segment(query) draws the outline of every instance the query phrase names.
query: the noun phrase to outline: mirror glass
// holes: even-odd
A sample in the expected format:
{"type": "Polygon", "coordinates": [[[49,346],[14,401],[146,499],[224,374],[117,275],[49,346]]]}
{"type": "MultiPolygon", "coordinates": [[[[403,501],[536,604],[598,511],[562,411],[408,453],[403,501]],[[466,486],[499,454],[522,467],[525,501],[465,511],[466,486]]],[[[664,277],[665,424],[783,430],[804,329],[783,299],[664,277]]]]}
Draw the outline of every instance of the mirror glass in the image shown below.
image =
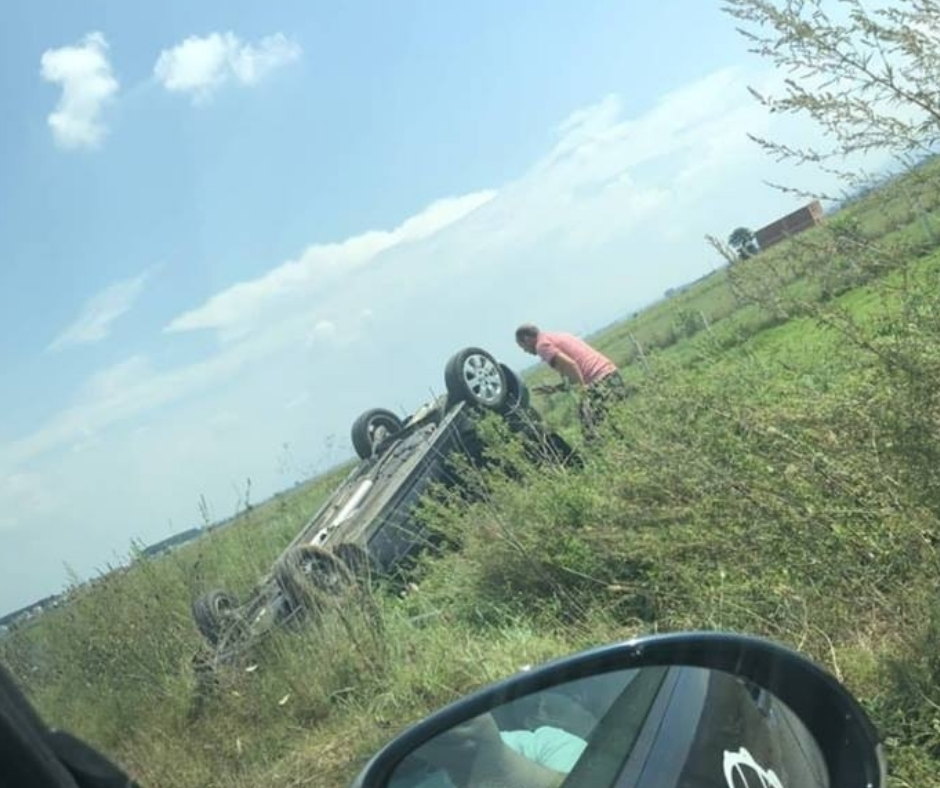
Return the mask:
{"type": "Polygon", "coordinates": [[[736,676],[719,671],[683,666],[664,666],[615,671],[568,682],[510,701],[433,737],[401,761],[390,778],[389,788],[784,788],[827,788],[829,784],[824,757],[811,734],[792,710],[767,691],[736,676]]]}

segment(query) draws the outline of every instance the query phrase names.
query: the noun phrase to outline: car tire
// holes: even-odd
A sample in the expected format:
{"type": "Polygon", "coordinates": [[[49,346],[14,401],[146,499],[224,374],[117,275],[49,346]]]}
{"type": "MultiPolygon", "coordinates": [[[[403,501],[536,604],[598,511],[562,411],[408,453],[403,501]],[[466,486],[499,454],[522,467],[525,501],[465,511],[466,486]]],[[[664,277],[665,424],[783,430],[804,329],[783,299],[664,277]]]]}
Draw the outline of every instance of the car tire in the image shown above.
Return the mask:
{"type": "Polygon", "coordinates": [[[501,365],[487,352],[479,348],[471,347],[462,350],[451,357],[445,368],[445,383],[449,398],[453,403],[464,402],[487,409],[498,411],[504,407],[508,394],[508,386],[505,373],[501,365]]]}
{"type": "Polygon", "coordinates": [[[212,645],[217,645],[224,631],[238,621],[237,609],[238,601],[234,595],[222,590],[211,590],[199,596],[193,601],[191,611],[197,627],[202,636],[212,645]]]}
{"type": "Polygon", "coordinates": [[[311,545],[298,545],[289,551],[275,567],[274,577],[277,584],[292,610],[318,608],[326,601],[340,596],[356,583],[353,575],[342,559],[329,550],[311,545]]]}
{"type": "Polygon", "coordinates": [[[351,441],[358,456],[362,459],[368,459],[372,457],[378,444],[375,438],[375,431],[382,426],[390,436],[402,431],[403,425],[402,420],[394,413],[386,409],[376,408],[365,412],[356,419],[351,428],[351,441]]]}
{"type": "Polygon", "coordinates": [[[501,362],[499,365],[503,372],[507,386],[507,395],[501,413],[508,414],[516,411],[528,409],[531,401],[531,396],[528,388],[519,375],[507,365],[501,362]]]}

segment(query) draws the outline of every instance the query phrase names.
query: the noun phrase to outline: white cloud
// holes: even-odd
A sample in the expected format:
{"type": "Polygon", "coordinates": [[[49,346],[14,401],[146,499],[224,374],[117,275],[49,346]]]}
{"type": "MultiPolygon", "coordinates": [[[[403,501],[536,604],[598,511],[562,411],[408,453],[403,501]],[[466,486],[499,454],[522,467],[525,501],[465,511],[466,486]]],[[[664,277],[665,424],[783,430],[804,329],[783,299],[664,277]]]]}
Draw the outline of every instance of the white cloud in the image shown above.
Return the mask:
{"type": "Polygon", "coordinates": [[[282,316],[285,301],[303,305],[315,293],[373,261],[382,253],[394,248],[426,239],[463,218],[495,197],[494,191],[481,191],[458,197],[445,198],[437,201],[391,230],[372,230],[336,243],[311,245],[296,259],[285,262],[260,278],[231,286],[212,297],[200,307],[176,317],[166,328],[167,333],[202,329],[219,329],[228,337],[243,335],[257,324],[266,322],[271,315],[282,316]]]}
{"type": "Polygon", "coordinates": [[[0,531],[12,529],[27,522],[32,518],[48,514],[55,509],[55,500],[40,475],[33,472],[15,472],[0,479],[0,531]]]}
{"type": "Polygon", "coordinates": [[[97,147],[108,132],[100,117],[103,108],[120,88],[107,56],[108,45],[102,33],[93,32],[86,35],[78,45],[46,50],[41,57],[41,75],[44,80],[61,85],[62,93],[56,109],[48,117],[48,122],[57,143],[64,148],[97,147]]]}
{"type": "MultiPolygon", "coordinates": [[[[685,198],[674,190],[677,169],[695,164],[709,150],[709,158],[719,162],[741,157],[747,142],[743,126],[731,130],[735,145],[717,144],[728,135],[728,116],[742,124],[745,119],[731,111],[751,100],[735,71],[721,71],[661,99],[657,106],[638,118],[626,118],[621,100],[614,95],[574,113],[558,127],[558,143],[522,177],[501,187],[437,201],[391,230],[371,230],[337,243],[311,245],[298,258],[282,263],[260,277],[225,288],[198,307],[174,318],[165,329],[168,333],[214,328],[224,340],[236,340],[257,331],[269,331],[272,324],[316,307],[315,299],[342,298],[341,290],[363,276],[379,276],[380,268],[407,268],[391,291],[398,301],[430,280],[449,279],[456,282],[486,268],[536,266],[539,256],[577,255],[631,235],[653,216],[665,214],[685,198]],[[662,170],[662,177],[642,173],[650,166],[662,170]]],[[[365,304],[385,299],[386,293],[376,289],[365,304]]],[[[759,115],[756,104],[747,111],[759,115]]]]}
{"type": "Polygon", "coordinates": [[[28,436],[0,445],[0,476],[5,471],[64,445],[78,449],[97,441],[100,432],[115,424],[129,421],[143,414],[208,391],[215,392],[246,368],[263,363],[285,347],[301,347],[310,329],[308,317],[304,314],[279,322],[268,331],[228,346],[202,360],[166,369],[156,368],[146,356],[134,356],[93,374],[76,393],[71,403],[28,436]]]}
{"type": "Polygon", "coordinates": [[[143,381],[153,381],[154,371],[148,358],[138,355],[126,359],[91,376],[85,383],[78,395],[78,401],[84,403],[105,403],[109,406],[113,406],[116,399],[143,381]]]}
{"type": "Polygon", "coordinates": [[[255,85],[273,71],[298,59],[302,53],[301,46],[280,33],[263,38],[255,44],[243,42],[232,32],[214,32],[204,37],[190,36],[173,48],[161,51],[154,68],[154,77],[167,91],[189,94],[195,103],[203,102],[230,79],[246,86],[255,85]]]}
{"type": "Polygon", "coordinates": [[[86,301],[78,317],[49,344],[47,351],[58,351],[68,347],[98,342],[104,339],[110,334],[112,325],[115,321],[131,309],[143,290],[150,276],[150,270],[133,278],[114,283],[86,301]]]}
{"type": "Polygon", "coordinates": [[[329,320],[318,320],[314,327],[310,337],[311,342],[322,339],[330,339],[336,335],[337,328],[335,323],[329,320]]]}
{"type": "MultiPolygon", "coordinates": [[[[253,337],[273,347],[279,342],[307,347],[329,334],[333,344],[360,337],[377,322],[367,304],[408,304],[416,319],[470,298],[465,292],[489,276],[500,291],[536,293],[553,277],[583,298],[591,287],[591,275],[607,276],[608,285],[598,285],[597,297],[611,302],[632,272],[629,261],[656,256],[658,276],[640,275],[643,282],[661,279],[670,266],[680,280],[689,271],[702,272],[703,232],[723,232],[718,215],[742,209],[736,201],[713,202],[708,195],[719,187],[738,193],[730,172],[762,189],[752,168],[767,163],[759,149],[745,138],[748,130],[764,131],[765,113],[748,94],[741,72],[725,69],[667,95],[645,113],[629,118],[619,97],[611,96],[575,112],[558,127],[558,142],[520,178],[501,187],[437,201],[391,230],[371,230],[336,243],[316,244],[257,278],[227,287],[166,325],[166,333],[213,329],[229,344],[253,337]],[[315,326],[311,315],[360,315],[357,327],[315,326]],[[414,300],[417,293],[448,286],[453,288],[442,303],[414,300]],[[687,245],[673,260],[662,259],[658,239],[687,245]],[[627,262],[619,266],[611,262],[624,254],[627,262]],[[589,260],[584,276],[573,276],[589,260]]],[[[630,308],[658,294],[659,280],[650,286],[629,285],[630,308]]],[[[494,297],[486,297],[477,309],[490,309],[494,297]]],[[[383,305],[383,317],[389,319],[391,311],[383,305]]]]}
{"type": "Polygon", "coordinates": [[[74,451],[99,442],[99,432],[112,424],[128,420],[142,413],[153,410],[203,388],[211,380],[223,380],[226,372],[241,368],[242,362],[229,356],[220,356],[209,361],[162,372],[152,369],[148,358],[133,357],[91,376],[79,391],[70,405],[59,412],[33,433],[21,439],[0,446],[0,469],[18,466],[62,445],[71,445],[74,451]]]}
{"type": "MultiPolygon", "coordinates": [[[[342,387],[318,399],[318,413],[339,412],[372,395],[371,387],[380,382],[389,397],[409,401],[404,388],[432,386],[440,363],[453,348],[473,343],[512,353],[511,327],[518,318],[583,326],[609,320],[716,266],[703,240],[704,232],[722,233],[743,222],[768,221],[793,198],[770,193],[760,182],[774,167],[744,133],[764,122],[762,110],[749,98],[740,75],[725,70],[669,95],[643,115],[629,118],[615,96],[575,113],[560,127],[557,144],[518,179],[495,189],[439,200],[390,230],[372,230],[336,243],[310,245],[297,259],[280,264],[259,278],[233,285],[171,321],[164,331],[216,330],[226,342],[199,362],[157,370],[145,358],[133,358],[93,377],[70,405],[30,435],[0,448],[0,464],[11,467],[63,445],[86,440],[110,426],[200,393],[249,388],[262,378],[260,364],[278,365],[280,376],[299,375],[316,342],[318,372],[342,381],[342,387]],[[421,352],[413,352],[415,335],[421,337],[421,352]]],[[[261,400],[248,408],[265,408],[261,400]]]]}
{"type": "Polygon", "coordinates": [[[306,405],[311,399],[309,392],[303,391],[287,400],[283,406],[285,410],[293,410],[299,407],[306,405]]]}

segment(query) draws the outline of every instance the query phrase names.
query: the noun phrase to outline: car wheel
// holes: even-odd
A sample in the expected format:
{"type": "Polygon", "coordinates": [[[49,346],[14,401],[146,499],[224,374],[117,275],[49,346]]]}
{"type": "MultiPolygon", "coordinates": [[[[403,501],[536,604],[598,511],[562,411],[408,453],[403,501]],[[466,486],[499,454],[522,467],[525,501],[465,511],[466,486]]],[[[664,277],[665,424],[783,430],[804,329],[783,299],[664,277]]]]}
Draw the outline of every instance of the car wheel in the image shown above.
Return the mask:
{"type": "Polygon", "coordinates": [[[503,368],[491,355],[482,349],[471,347],[459,351],[448,362],[445,369],[445,382],[449,398],[454,402],[466,401],[471,404],[498,411],[504,406],[508,393],[507,381],[503,368]]]}
{"type": "Polygon", "coordinates": [[[221,590],[212,590],[201,595],[192,602],[192,614],[198,629],[205,639],[212,645],[217,645],[224,631],[238,621],[237,609],[238,603],[236,596],[221,590]]]}
{"type": "Polygon", "coordinates": [[[517,410],[524,410],[529,407],[531,399],[530,393],[528,388],[517,373],[504,363],[500,363],[499,365],[503,372],[507,386],[507,395],[503,406],[501,412],[508,414],[517,410]]]}
{"type": "Polygon", "coordinates": [[[290,550],[276,566],[274,572],[275,580],[292,609],[318,607],[327,599],[338,596],[355,584],[352,573],[340,557],[327,549],[310,545],[299,545],[290,550]]]}
{"type": "Polygon", "coordinates": [[[584,461],[580,454],[559,434],[555,432],[547,432],[540,443],[538,453],[540,461],[548,462],[574,469],[583,469],[584,461]]]}
{"type": "Polygon", "coordinates": [[[353,446],[358,456],[363,460],[372,457],[376,447],[385,437],[396,434],[402,430],[403,426],[402,420],[394,413],[385,409],[376,408],[367,411],[358,417],[353,424],[351,430],[351,438],[353,446]]]}

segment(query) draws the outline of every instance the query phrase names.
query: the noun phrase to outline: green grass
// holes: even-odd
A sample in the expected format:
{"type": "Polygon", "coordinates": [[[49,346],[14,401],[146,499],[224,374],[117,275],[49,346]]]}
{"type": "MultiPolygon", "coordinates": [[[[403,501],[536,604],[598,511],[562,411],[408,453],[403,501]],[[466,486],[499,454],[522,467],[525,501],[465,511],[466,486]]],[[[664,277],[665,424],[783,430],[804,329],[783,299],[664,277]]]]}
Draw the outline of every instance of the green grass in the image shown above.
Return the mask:
{"type": "MultiPolygon", "coordinates": [[[[416,589],[403,596],[375,588],[344,607],[327,611],[319,625],[275,636],[257,653],[257,669],[223,671],[216,694],[197,717],[191,714],[194,687],[190,661],[200,644],[188,612],[192,595],[216,586],[244,592],[262,575],[345,469],[254,508],[228,527],[166,556],[143,560],[77,594],[70,604],[0,642],[0,651],[48,719],[91,740],[152,786],[343,786],[373,750],[404,726],[454,697],[530,663],[638,633],[694,628],[727,629],[763,634],[802,650],[836,673],[859,696],[886,738],[894,786],[940,786],[940,603],[937,596],[940,525],[940,413],[940,259],[918,214],[907,209],[911,189],[933,216],[940,201],[935,164],[911,182],[894,182],[800,237],[709,276],[591,339],[620,363],[639,390],[611,419],[615,428],[579,471],[533,467],[497,422],[491,424],[494,459],[514,473],[485,472],[475,479],[486,496],[477,505],[446,497],[428,501],[422,513],[460,548],[427,557],[415,571],[416,589]]],[[[570,396],[536,399],[552,425],[579,441],[570,396]]],[[[545,381],[551,373],[535,367],[529,382],[545,381]]]]}

